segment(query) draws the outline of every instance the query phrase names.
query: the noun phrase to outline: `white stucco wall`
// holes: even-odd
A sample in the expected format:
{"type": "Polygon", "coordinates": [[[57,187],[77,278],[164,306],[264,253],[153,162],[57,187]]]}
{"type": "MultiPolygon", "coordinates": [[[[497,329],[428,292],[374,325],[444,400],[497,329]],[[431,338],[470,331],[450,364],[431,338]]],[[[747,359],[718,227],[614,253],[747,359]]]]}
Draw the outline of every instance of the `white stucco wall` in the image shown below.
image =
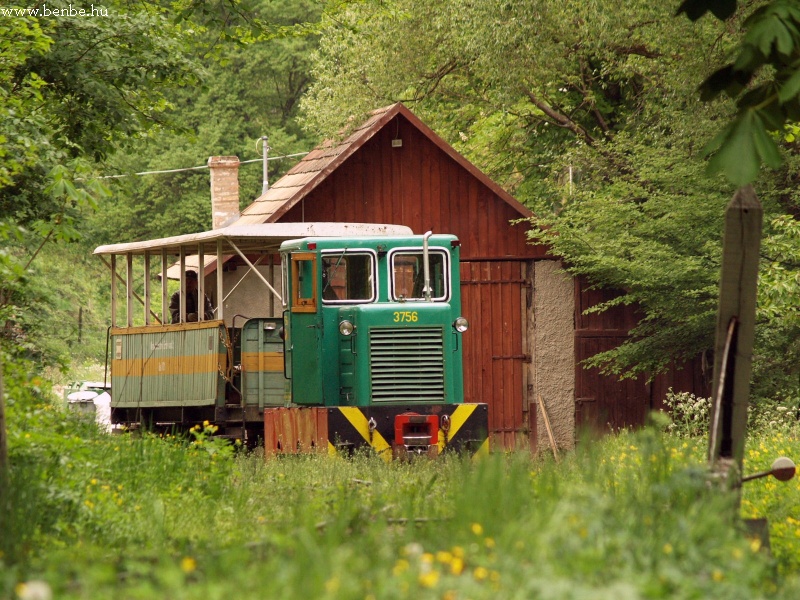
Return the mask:
{"type": "Polygon", "coordinates": [[[575,389],[574,320],[574,282],[572,277],[561,271],[561,263],[549,260],[534,262],[532,327],[533,335],[533,374],[534,378],[533,395],[536,402],[538,447],[540,451],[551,448],[543,414],[537,401],[540,396],[544,403],[558,448],[573,448],[575,443],[575,414],[574,393],[575,389]]]}
{"type": "MultiPolygon", "coordinates": [[[[251,272],[250,268],[246,266],[240,266],[233,271],[223,271],[223,288],[227,296],[223,305],[223,314],[226,325],[231,327],[233,318],[237,314],[250,318],[259,317],[281,317],[283,308],[280,300],[272,293],[258,276],[251,272]]],[[[256,267],[260,274],[283,296],[280,266],[277,260],[275,265],[260,265],[256,267]]],[[[207,277],[207,289],[216,298],[216,273],[207,277]]],[[[243,324],[243,318],[237,318],[237,328],[243,324]]]]}

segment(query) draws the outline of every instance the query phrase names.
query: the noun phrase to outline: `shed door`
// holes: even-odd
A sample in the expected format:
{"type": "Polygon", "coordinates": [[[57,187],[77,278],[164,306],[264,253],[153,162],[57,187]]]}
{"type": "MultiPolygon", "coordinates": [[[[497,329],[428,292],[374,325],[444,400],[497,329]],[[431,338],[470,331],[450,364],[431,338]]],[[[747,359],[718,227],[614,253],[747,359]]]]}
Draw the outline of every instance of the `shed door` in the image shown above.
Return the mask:
{"type": "Polygon", "coordinates": [[[528,291],[530,287],[525,277],[526,263],[515,261],[461,261],[462,313],[470,321],[470,329],[463,335],[464,388],[465,402],[481,402],[489,404],[489,426],[494,447],[515,448],[518,443],[529,441],[517,439],[522,435],[527,435],[527,391],[530,351],[527,347],[528,307],[528,291]]]}
{"type": "Polygon", "coordinates": [[[610,336],[578,334],[576,338],[576,410],[575,417],[576,429],[602,433],[644,425],[650,404],[649,387],[642,375],[634,379],[620,379],[614,376],[603,376],[596,368],[585,369],[580,362],[600,352],[611,349],[621,344],[627,338],[610,336]]]}

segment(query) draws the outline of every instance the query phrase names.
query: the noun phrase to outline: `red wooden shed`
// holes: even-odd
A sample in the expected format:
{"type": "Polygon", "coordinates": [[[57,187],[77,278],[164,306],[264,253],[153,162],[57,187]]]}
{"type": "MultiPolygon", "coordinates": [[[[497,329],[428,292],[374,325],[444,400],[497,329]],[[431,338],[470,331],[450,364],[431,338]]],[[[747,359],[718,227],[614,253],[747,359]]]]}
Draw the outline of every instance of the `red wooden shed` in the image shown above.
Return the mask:
{"type": "Polygon", "coordinates": [[[693,391],[703,386],[695,368],[662,379],[651,385],[641,380],[621,382],[581,368],[579,361],[622,340],[634,322],[626,309],[600,315],[583,315],[584,309],[601,298],[580,280],[562,273],[559,261],[548,255],[546,246],[528,244],[525,224],[510,224],[532,213],[463,157],[400,103],[378,110],[343,141],[322,143],[244,210],[236,223],[328,221],[391,223],[409,226],[417,233],[428,231],[456,234],[460,239],[463,312],[472,325],[464,340],[465,402],[488,402],[494,445],[509,448],[546,441],[541,404],[545,406],[556,441],[562,448],[574,445],[577,427],[612,428],[642,424],[646,411],[658,404],[668,384],[693,391]]]}

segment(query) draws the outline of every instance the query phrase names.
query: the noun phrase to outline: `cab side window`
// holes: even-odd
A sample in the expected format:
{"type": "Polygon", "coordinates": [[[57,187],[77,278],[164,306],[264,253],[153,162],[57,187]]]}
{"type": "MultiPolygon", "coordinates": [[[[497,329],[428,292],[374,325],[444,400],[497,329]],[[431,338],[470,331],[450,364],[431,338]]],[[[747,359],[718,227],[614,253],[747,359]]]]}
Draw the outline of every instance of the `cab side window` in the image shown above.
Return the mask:
{"type": "Polygon", "coordinates": [[[324,302],[366,302],[373,301],[375,297],[374,261],[372,255],[367,253],[334,253],[322,256],[322,297],[324,302]]]}
{"type": "MultiPolygon", "coordinates": [[[[419,300],[424,299],[424,262],[422,252],[398,252],[392,256],[392,295],[394,300],[419,300]]],[[[444,252],[430,251],[429,258],[431,296],[433,300],[443,300],[447,298],[448,292],[446,283],[448,279],[446,256],[444,252]]]]}
{"type": "Polygon", "coordinates": [[[296,252],[291,255],[292,297],[292,312],[316,312],[317,308],[317,266],[315,253],[296,252]]]}

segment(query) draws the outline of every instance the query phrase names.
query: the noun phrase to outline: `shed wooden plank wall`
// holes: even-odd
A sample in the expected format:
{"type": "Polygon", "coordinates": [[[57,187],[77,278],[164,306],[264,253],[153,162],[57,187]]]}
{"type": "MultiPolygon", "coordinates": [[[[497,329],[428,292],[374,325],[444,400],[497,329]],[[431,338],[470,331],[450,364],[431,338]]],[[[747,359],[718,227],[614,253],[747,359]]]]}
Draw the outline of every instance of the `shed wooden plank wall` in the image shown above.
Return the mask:
{"type": "Polygon", "coordinates": [[[615,377],[603,376],[597,368],[586,369],[581,366],[582,361],[600,352],[612,349],[625,341],[629,332],[636,324],[637,314],[633,307],[618,306],[602,313],[584,314],[585,310],[602,302],[618,296],[622,293],[605,290],[592,290],[584,278],[575,278],[575,324],[576,428],[583,428],[598,432],[644,425],[649,410],[658,410],[664,408],[663,400],[669,388],[678,391],[688,391],[700,396],[709,396],[709,381],[704,377],[700,357],[683,365],[672,365],[668,372],[658,376],[650,383],[645,376],[621,380],[615,377]]]}
{"type": "Polygon", "coordinates": [[[524,277],[525,263],[510,261],[474,261],[463,264],[461,273],[463,312],[472,318],[470,331],[464,337],[465,396],[471,400],[491,403],[490,418],[494,447],[514,448],[519,442],[519,432],[527,421],[528,401],[526,391],[528,382],[527,371],[530,360],[526,348],[527,303],[525,298],[528,285],[524,277]],[[495,308],[502,307],[502,312],[495,308]]]}

